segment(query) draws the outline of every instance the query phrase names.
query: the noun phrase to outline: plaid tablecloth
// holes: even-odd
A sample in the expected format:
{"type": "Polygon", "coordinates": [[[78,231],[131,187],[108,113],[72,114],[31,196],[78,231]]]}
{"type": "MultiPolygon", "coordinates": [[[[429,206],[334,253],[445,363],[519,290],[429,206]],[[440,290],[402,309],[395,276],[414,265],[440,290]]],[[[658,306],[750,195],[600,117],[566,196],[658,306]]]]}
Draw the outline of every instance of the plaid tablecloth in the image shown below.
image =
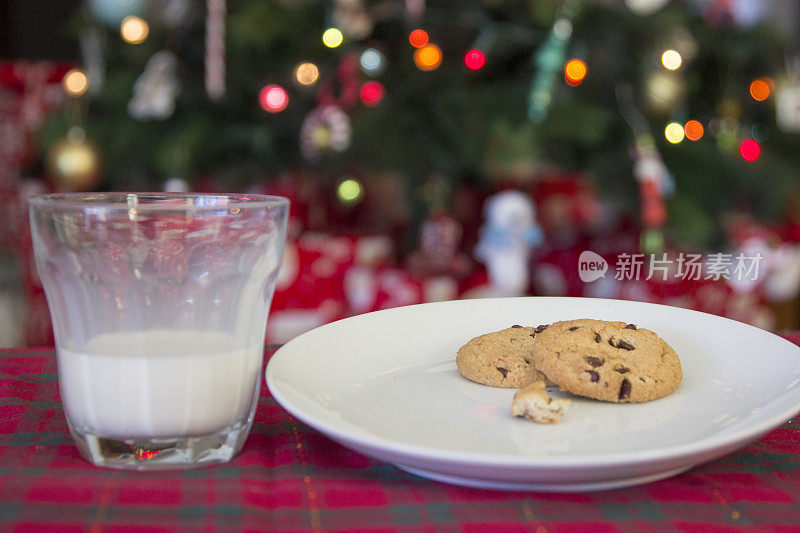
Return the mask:
{"type": "MultiPolygon", "coordinates": [[[[735,453],[672,478],[630,488],[587,493],[500,492],[452,486],[417,477],[344,448],[301,423],[280,407],[263,384],[254,426],[243,450],[231,463],[192,470],[143,473],[96,468],[81,458],[71,441],[59,400],[54,351],[48,350],[0,350],[0,531],[24,532],[55,531],[369,531],[559,532],[667,531],[800,531],[800,415],[735,453]]],[[[800,344],[800,335],[790,339],[800,344]]]]}

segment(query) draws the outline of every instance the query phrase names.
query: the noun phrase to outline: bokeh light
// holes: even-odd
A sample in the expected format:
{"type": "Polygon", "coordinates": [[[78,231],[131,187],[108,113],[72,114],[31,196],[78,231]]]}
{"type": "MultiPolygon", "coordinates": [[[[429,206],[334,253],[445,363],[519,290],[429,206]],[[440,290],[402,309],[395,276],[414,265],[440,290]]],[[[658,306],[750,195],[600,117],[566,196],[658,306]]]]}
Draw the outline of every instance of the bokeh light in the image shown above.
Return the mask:
{"type": "Polygon", "coordinates": [[[266,111],[273,113],[277,113],[285,109],[288,105],[289,100],[287,92],[280,86],[273,84],[269,84],[262,88],[259,94],[259,105],[266,111]]]}
{"type": "Polygon", "coordinates": [[[584,61],[577,59],[571,59],[565,64],[564,73],[566,83],[572,86],[577,86],[581,84],[587,73],[587,67],[584,61]]]}
{"type": "Polygon", "coordinates": [[[442,53],[440,48],[434,44],[428,44],[416,50],[414,54],[414,61],[417,67],[418,68],[423,71],[432,71],[438,68],[442,62],[442,53]]]}
{"type": "Polygon", "coordinates": [[[130,44],[139,44],[145,41],[149,34],[149,26],[147,22],[141,18],[136,16],[127,16],[122,21],[120,27],[120,33],[123,40],[130,44]]]}
{"type": "Polygon", "coordinates": [[[673,122],[668,124],[665,128],[664,134],[667,141],[673,144],[679,143],[683,140],[685,136],[684,127],[680,124],[676,122],[673,122]]]}
{"type": "Polygon", "coordinates": [[[363,195],[363,187],[359,181],[352,178],[347,178],[340,182],[337,188],[337,196],[342,202],[351,204],[359,201],[363,195]]]}
{"type": "Polygon", "coordinates": [[[360,97],[365,106],[374,107],[378,105],[384,96],[385,90],[384,86],[379,81],[370,81],[362,84],[360,91],[360,97]]]}
{"type": "Polygon", "coordinates": [[[413,47],[417,48],[421,48],[428,44],[429,40],[428,34],[425,30],[419,29],[414,29],[409,35],[409,42],[413,47]]]}
{"type": "Polygon", "coordinates": [[[688,120],[684,126],[684,131],[686,138],[692,141],[696,141],[702,138],[704,134],[704,129],[703,124],[696,120],[688,120]]]}
{"type": "Polygon", "coordinates": [[[386,67],[384,55],[378,50],[374,48],[368,48],[360,55],[360,66],[363,72],[372,76],[377,76],[383,73],[386,67]]]}
{"type": "Polygon", "coordinates": [[[327,47],[331,48],[335,48],[341,45],[343,41],[343,34],[338,28],[332,27],[327,29],[323,32],[322,39],[323,44],[327,47]]]}
{"type": "Polygon", "coordinates": [[[761,152],[761,148],[758,142],[752,139],[745,139],[740,145],[740,153],[742,157],[747,161],[754,161],[759,158],[761,152]]]}
{"type": "Polygon", "coordinates": [[[88,79],[86,75],[81,69],[74,68],[66,72],[62,80],[62,86],[67,93],[72,96],[79,96],[85,93],[88,87],[88,79]]]}
{"type": "Polygon", "coordinates": [[[662,53],[661,60],[662,64],[666,69],[671,70],[676,70],[681,67],[682,62],[682,58],[679,52],[675,50],[669,49],[662,53]]]}
{"type": "Polygon", "coordinates": [[[476,49],[472,49],[467,52],[464,57],[464,62],[467,67],[471,70],[479,70],[484,66],[486,61],[484,53],[481,51],[476,49]]]}
{"type": "Polygon", "coordinates": [[[757,101],[761,101],[765,100],[769,97],[771,90],[770,84],[767,78],[760,78],[759,79],[753,80],[750,85],[749,90],[751,97],[757,101]]]}
{"type": "Polygon", "coordinates": [[[295,70],[295,77],[298,83],[302,85],[312,85],[318,80],[319,74],[318,67],[313,63],[309,62],[305,62],[298,65],[295,70]]]}

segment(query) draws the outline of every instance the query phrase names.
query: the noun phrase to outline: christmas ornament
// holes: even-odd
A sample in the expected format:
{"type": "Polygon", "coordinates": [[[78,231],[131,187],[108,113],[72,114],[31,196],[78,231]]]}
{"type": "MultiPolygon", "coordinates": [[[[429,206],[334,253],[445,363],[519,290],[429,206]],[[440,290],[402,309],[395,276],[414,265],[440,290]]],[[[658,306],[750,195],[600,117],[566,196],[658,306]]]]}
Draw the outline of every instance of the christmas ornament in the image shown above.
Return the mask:
{"type": "MultiPolygon", "coordinates": [[[[569,40],[572,34],[572,24],[568,17],[561,17],[556,20],[548,37],[534,57],[536,72],[529,95],[528,110],[528,117],[535,123],[541,123],[546,117],[558,73],[563,65],[569,40]]],[[[566,0],[563,8],[566,13],[571,13],[572,1],[566,0]]]]}
{"type": "Polygon", "coordinates": [[[134,84],[134,94],[128,104],[128,113],[135,119],[143,121],[152,119],[157,120],[164,120],[170,117],[175,109],[175,102],[179,89],[176,73],[177,69],[177,57],[170,51],[162,50],[154,54],[148,59],[143,72],[134,84]]]}
{"type": "Polygon", "coordinates": [[[301,151],[307,159],[314,160],[327,151],[341,152],[347,149],[350,143],[351,135],[351,124],[348,115],[339,107],[335,105],[323,105],[312,110],[303,121],[300,134],[301,151]]]}
{"type": "Polygon", "coordinates": [[[143,18],[131,15],[124,18],[120,27],[120,34],[123,40],[128,44],[137,45],[143,43],[147,38],[149,34],[149,25],[143,18]]]}
{"type": "Polygon", "coordinates": [[[147,8],[148,3],[144,0],[89,0],[89,6],[90,10],[93,15],[102,22],[111,27],[115,28],[119,26],[124,18],[131,15],[137,15],[141,16],[147,8]]]}
{"type": "Polygon", "coordinates": [[[208,96],[213,100],[217,100],[225,96],[225,44],[224,40],[225,28],[226,0],[207,0],[206,34],[205,45],[205,86],[208,96]]]}
{"type": "Polygon", "coordinates": [[[369,36],[374,27],[374,22],[368,11],[365,8],[362,0],[334,0],[333,19],[334,25],[340,29],[346,36],[352,40],[361,40],[369,36]]]}
{"type": "Polygon", "coordinates": [[[95,189],[100,179],[101,169],[99,152],[95,146],[86,140],[82,130],[74,128],[68,134],[66,138],[58,142],[48,151],[46,164],[48,173],[55,181],[60,188],[72,191],[86,191],[95,189]]]}
{"type": "Polygon", "coordinates": [[[541,230],[536,220],[536,209],[530,197],[519,191],[509,190],[497,194],[489,198],[484,205],[484,224],[481,228],[479,241],[475,249],[475,256],[486,265],[490,283],[498,295],[511,296],[520,296],[526,294],[529,283],[529,262],[532,249],[540,245],[543,238],[541,230]]]}
{"type": "Polygon", "coordinates": [[[800,57],[796,57],[788,69],[785,77],[777,85],[775,90],[776,120],[778,127],[783,131],[793,133],[800,132],[800,57]]]}
{"type": "Polygon", "coordinates": [[[646,80],[646,95],[649,106],[655,111],[666,113],[673,109],[680,101],[683,97],[684,93],[684,87],[679,75],[670,71],[655,71],[650,74],[646,80]]]}
{"type": "Polygon", "coordinates": [[[649,15],[656,12],[666,4],[668,0],[625,0],[626,6],[633,12],[639,15],[649,15]]]}
{"type": "Polygon", "coordinates": [[[335,105],[346,109],[352,107],[358,102],[360,90],[360,85],[358,77],[359,67],[359,58],[357,54],[353,53],[347,53],[341,59],[336,71],[336,77],[328,83],[320,85],[318,92],[318,101],[321,106],[335,105]]]}

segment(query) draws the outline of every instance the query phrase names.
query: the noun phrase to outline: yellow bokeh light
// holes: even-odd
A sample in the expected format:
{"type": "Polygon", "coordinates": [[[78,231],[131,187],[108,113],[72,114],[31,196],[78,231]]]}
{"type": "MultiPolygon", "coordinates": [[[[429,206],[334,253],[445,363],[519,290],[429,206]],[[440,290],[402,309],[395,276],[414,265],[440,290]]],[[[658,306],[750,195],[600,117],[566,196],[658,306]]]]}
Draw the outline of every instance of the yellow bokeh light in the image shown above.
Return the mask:
{"type": "Polygon", "coordinates": [[[79,69],[71,69],[66,73],[62,79],[62,84],[65,91],[72,96],[79,96],[85,93],[88,87],[88,79],[84,72],[79,69]]]}
{"type": "Polygon", "coordinates": [[[762,101],[769,97],[771,91],[769,80],[765,78],[760,78],[753,81],[750,85],[749,91],[752,98],[758,101],[762,101]]]}
{"type": "Polygon", "coordinates": [[[147,22],[141,18],[136,16],[126,16],[123,20],[120,27],[120,33],[124,41],[130,44],[139,44],[145,41],[149,33],[149,26],[147,22]]]}
{"type": "Polygon", "coordinates": [[[363,187],[356,179],[349,178],[342,181],[337,188],[337,195],[342,202],[352,203],[358,201],[363,194],[363,187]]]}
{"type": "Polygon", "coordinates": [[[318,80],[319,74],[318,68],[314,63],[306,62],[297,66],[295,70],[295,79],[302,85],[312,85],[318,80]]]}
{"type": "Polygon", "coordinates": [[[666,126],[664,133],[666,138],[669,143],[675,144],[679,143],[683,140],[685,136],[684,127],[680,124],[676,122],[672,122],[666,126]]]}
{"type": "Polygon", "coordinates": [[[414,55],[414,61],[418,69],[425,71],[431,71],[436,69],[442,64],[442,53],[440,48],[434,44],[429,44],[415,50],[414,55]]]}
{"type": "Polygon", "coordinates": [[[587,66],[581,59],[571,59],[566,64],[564,69],[565,79],[569,85],[576,86],[582,82],[587,73],[587,66]]]}
{"type": "Polygon", "coordinates": [[[671,49],[664,52],[661,57],[661,61],[664,67],[669,70],[677,70],[681,66],[682,62],[682,58],[679,52],[671,49]]]}
{"type": "Polygon", "coordinates": [[[332,27],[324,31],[322,37],[322,41],[324,45],[330,48],[335,48],[341,45],[343,41],[343,34],[339,29],[332,27]]]}

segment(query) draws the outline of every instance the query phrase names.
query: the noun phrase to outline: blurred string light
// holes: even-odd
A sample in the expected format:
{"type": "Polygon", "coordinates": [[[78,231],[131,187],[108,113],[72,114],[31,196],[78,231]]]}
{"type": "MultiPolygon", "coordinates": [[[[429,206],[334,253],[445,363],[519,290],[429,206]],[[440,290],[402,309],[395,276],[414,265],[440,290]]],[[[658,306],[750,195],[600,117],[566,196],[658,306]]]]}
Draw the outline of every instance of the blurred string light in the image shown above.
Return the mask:
{"type": "Polygon", "coordinates": [[[81,69],[73,68],[65,73],[62,79],[62,85],[65,91],[71,96],[79,96],[85,93],[88,87],[88,79],[86,75],[81,69]]]}
{"type": "Polygon", "coordinates": [[[288,105],[289,100],[287,92],[280,86],[274,84],[270,84],[263,87],[259,94],[259,105],[266,111],[272,113],[277,113],[284,110],[288,105]]]}
{"type": "Polygon", "coordinates": [[[745,139],[740,145],[740,154],[745,160],[750,162],[754,161],[759,158],[761,152],[761,148],[758,142],[752,139],[745,139]]]}
{"type": "Polygon", "coordinates": [[[368,48],[362,52],[359,62],[361,68],[364,73],[373,76],[378,76],[384,72],[386,67],[385,58],[381,52],[374,48],[368,48]]]}
{"type": "Polygon", "coordinates": [[[414,29],[409,35],[409,43],[415,48],[421,48],[428,44],[429,40],[428,34],[425,30],[419,29],[414,29]]]}
{"type": "Polygon", "coordinates": [[[760,78],[752,81],[749,88],[749,92],[752,98],[757,101],[764,101],[769,97],[772,84],[770,78],[760,78]]]}
{"type": "Polygon", "coordinates": [[[346,178],[339,183],[336,193],[338,198],[343,202],[349,204],[354,204],[360,201],[364,194],[362,185],[358,180],[351,178],[346,178]]]}
{"type": "Polygon", "coordinates": [[[464,57],[464,62],[467,68],[471,70],[479,70],[485,65],[486,59],[484,54],[481,50],[475,49],[467,51],[464,57]]]}
{"type": "Polygon", "coordinates": [[[308,62],[304,62],[297,66],[294,73],[297,82],[303,85],[312,85],[319,79],[319,72],[318,68],[314,63],[308,62]]]}
{"type": "Polygon", "coordinates": [[[120,33],[123,40],[130,44],[139,44],[145,41],[149,34],[149,26],[146,21],[139,17],[130,15],[124,18],[121,23],[120,28],[120,33]]]}
{"type": "Polygon", "coordinates": [[[682,64],[682,58],[680,53],[675,50],[671,49],[663,52],[661,59],[662,64],[666,69],[671,70],[677,70],[682,64]]]}
{"type": "Polygon", "coordinates": [[[414,61],[417,68],[423,71],[432,71],[438,69],[442,62],[442,53],[440,48],[434,44],[428,44],[414,51],[414,61]]]}
{"type": "Polygon", "coordinates": [[[680,124],[676,122],[673,122],[668,124],[665,128],[664,133],[666,138],[669,143],[675,144],[679,143],[684,140],[685,134],[684,127],[680,124]]]}
{"type": "Polygon", "coordinates": [[[692,141],[696,141],[702,138],[704,134],[704,129],[703,124],[696,120],[688,120],[684,126],[684,131],[686,138],[692,141]]]}
{"type": "Polygon", "coordinates": [[[322,41],[325,46],[329,48],[335,48],[341,45],[343,41],[343,34],[338,28],[332,27],[325,30],[322,35],[322,41]]]}
{"type": "Polygon", "coordinates": [[[577,59],[571,59],[565,64],[564,71],[564,75],[566,83],[571,86],[577,86],[581,84],[587,73],[587,67],[584,61],[577,59]]]}
{"type": "Polygon", "coordinates": [[[385,91],[384,87],[380,82],[372,80],[365,83],[361,86],[360,93],[360,99],[366,106],[373,107],[377,106],[383,98],[385,91]]]}

